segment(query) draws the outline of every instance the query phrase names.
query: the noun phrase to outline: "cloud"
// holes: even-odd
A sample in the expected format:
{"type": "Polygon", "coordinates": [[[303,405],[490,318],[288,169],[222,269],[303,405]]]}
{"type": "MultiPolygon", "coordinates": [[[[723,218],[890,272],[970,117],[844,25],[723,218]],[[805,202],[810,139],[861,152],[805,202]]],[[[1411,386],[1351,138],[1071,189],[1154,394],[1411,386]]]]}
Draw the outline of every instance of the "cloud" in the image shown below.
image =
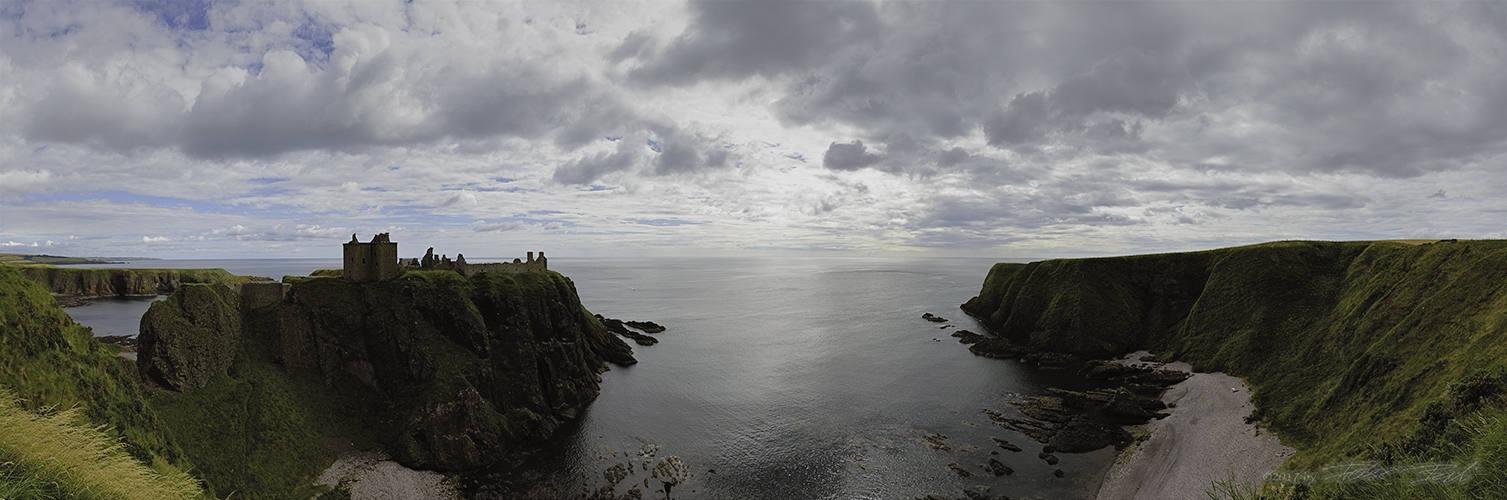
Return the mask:
{"type": "Polygon", "coordinates": [[[0,196],[25,193],[45,184],[52,177],[51,172],[46,170],[9,170],[0,172],[0,196]]]}
{"type": "MultiPolygon", "coordinates": [[[[858,42],[878,40],[881,27],[872,3],[861,2],[808,2],[786,1],[756,2],[729,2],[712,0],[690,2],[693,18],[689,27],[646,63],[632,70],[629,75],[637,81],[655,84],[683,84],[702,79],[721,79],[744,78],[755,75],[770,76],[820,65],[830,60],[832,52],[858,42]]],[[[615,57],[641,53],[649,43],[648,37],[639,34],[628,37],[614,52],[615,57]]]]}
{"type": "Polygon", "coordinates": [[[588,154],[557,167],[552,178],[554,182],[562,184],[588,184],[608,174],[629,170],[635,167],[646,154],[641,143],[635,144],[627,140],[619,140],[614,151],[588,154]]]}
{"type": "Polygon", "coordinates": [[[1443,234],[1497,234],[1485,214],[1505,213],[1501,165],[1507,164],[1507,7],[1500,2],[708,2],[674,3],[77,2],[6,3],[0,14],[0,135],[0,241],[74,243],[97,254],[325,251],[330,240],[385,231],[456,248],[494,248],[498,231],[521,243],[600,254],[674,245],[688,253],[756,248],[925,249],[1092,248],[1132,251],[1152,240],[1247,243],[1268,237],[1344,237],[1435,228],[1443,234]],[[623,221],[697,221],[652,228],[623,221]]]}
{"type": "Polygon", "coordinates": [[[883,156],[868,152],[867,147],[860,141],[856,140],[848,144],[832,143],[823,156],[823,167],[834,170],[855,170],[873,165],[883,160],[883,156]]]}
{"type": "Polygon", "coordinates": [[[1094,114],[1115,113],[1158,119],[1167,117],[1179,103],[1181,94],[1188,85],[1188,75],[1174,62],[1164,57],[1149,56],[1138,51],[1128,50],[1098,65],[1088,74],[1069,79],[1051,90],[1017,94],[1007,105],[985,118],[983,129],[989,145],[999,147],[1023,147],[1028,150],[1056,135],[1071,132],[1079,132],[1083,138],[1094,140],[1137,140],[1144,128],[1138,120],[1127,129],[1125,120],[1113,118],[1094,123],[1088,121],[1094,114]]]}

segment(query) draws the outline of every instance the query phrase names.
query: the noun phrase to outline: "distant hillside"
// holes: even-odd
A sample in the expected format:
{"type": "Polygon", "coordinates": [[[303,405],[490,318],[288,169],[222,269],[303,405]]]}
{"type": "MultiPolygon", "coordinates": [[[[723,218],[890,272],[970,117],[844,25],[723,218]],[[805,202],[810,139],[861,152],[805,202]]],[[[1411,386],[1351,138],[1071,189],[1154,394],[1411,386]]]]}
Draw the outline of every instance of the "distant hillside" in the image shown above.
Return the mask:
{"type": "Polygon", "coordinates": [[[0,253],[0,264],[23,265],[80,265],[117,263],[121,261],[158,260],[160,259],[137,257],[69,257],[40,254],[24,254],[0,253]]]}
{"type": "Polygon", "coordinates": [[[16,272],[47,287],[52,294],[89,296],[136,295],[152,295],[173,293],[182,283],[216,283],[251,280],[253,277],[239,277],[221,269],[156,269],[92,268],[62,268],[50,266],[35,265],[31,266],[11,266],[16,272]]]}
{"type": "Polygon", "coordinates": [[[1185,360],[1201,371],[1223,371],[1245,378],[1255,388],[1256,415],[1299,451],[1287,467],[1313,467],[1349,458],[1455,460],[1470,454],[1470,428],[1500,427],[1507,370],[1507,240],[1443,242],[1281,242],[1200,252],[994,265],[978,296],[962,306],[997,334],[974,351],[985,355],[1032,348],[1098,359],[1144,348],[1165,358],[1185,360]]]}

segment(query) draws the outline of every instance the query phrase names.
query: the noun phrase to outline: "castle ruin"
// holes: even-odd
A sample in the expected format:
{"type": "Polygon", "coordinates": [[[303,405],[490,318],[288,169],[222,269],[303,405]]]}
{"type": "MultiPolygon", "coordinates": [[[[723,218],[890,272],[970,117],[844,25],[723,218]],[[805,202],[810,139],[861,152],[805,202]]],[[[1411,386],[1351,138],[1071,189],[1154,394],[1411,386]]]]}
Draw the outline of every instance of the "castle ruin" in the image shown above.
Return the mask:
{"type": "Polygon", "coordinates": [[[515,274],[547,271],[547,259],[541,250],[535,258],[535,252],[527,252],[527,260],[515,259],[511,262],[469,264],[460,253],[454,261],[443,255],[436,259],[432,246],[423,258],[399,259],[396,243],[390,241],[388,232],[374,236],[370,243],[360,243],[354,234],[351,241],[345,244],[344,276],[352,281],[363,282],[378,281],[393,278],[408,270],[433,271],[454,271],[468,278],[481,273],[515,274]]]}
{"type": "Polygon", "coordinates": [[[370,243],[360,243],[354,233],[351,241],[344,244],[344,276],[351,281],[368,282],[390,279],[400,275],[403,271],[398,265],[397,243],[389,241],[389,233],[382,233],[374,236],[370,243]]]}

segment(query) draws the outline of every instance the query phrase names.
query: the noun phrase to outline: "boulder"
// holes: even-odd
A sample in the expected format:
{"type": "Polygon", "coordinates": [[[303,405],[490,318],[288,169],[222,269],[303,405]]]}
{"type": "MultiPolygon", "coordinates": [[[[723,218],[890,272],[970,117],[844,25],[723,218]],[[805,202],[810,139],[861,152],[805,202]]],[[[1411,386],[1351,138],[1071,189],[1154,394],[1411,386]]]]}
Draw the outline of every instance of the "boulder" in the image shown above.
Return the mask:
{"type": "Polygon", "coordinates": [[[225,372],[234,360],[241,336],[240,298],[233,288],[222,284],[185,284],[166,300],[153,302],[141,319],[138,346],[137,367],[142,379],[148,384],[180,392],[188,392],[202,388],[216,375],[225,372]]]}

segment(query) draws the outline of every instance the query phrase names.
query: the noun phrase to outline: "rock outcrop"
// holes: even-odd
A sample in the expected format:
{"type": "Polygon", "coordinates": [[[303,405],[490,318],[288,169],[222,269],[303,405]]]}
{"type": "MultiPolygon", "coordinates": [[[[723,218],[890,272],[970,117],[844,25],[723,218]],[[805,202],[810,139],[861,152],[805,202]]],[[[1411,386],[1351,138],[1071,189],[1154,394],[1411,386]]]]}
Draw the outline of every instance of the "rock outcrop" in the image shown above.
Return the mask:
{"type": "Polygon", "coordinates": [[[215,375],[226,372],[235,358],[242,333],[240,310],[241,296],[235,289],[224,284],[191,284],[182,286],[166,300],[153,302],[141,319],[138,340],[137,368],[144,382],[184,393],[203,388],[215,375]]]}
{"type": "MultiPolygon", "coordinates": [[[[1426,414],[1452,383],[1507,367],[1507,337],[1501,325],[1507,314],[1507,240],[1440,241],[1434,242],[1334,242],[1288,241],[1198,252],[996,264],[978,294],[961,307],[990,329],[969,348],[978,355],[1031,361],[1044,367],[1068,367],[1146,349],[1166,360],[1186,361],[1197,371],[1221,371],[1244,378],[1254,388],[1255,420],[1260,420],[1299,448],[1295,462],[1301,467],[1340,459],[1402,437],[1412,416],[1426,414]]],[[[1119,378],[1156,386],[1176,381],[1173,376],[1155,373],[1128,375],[1124,369],[1091,362],[1082,371],[1090,378],[1119,378]]],[[[1140,420],[1144,409],[1113,398],[1099,403],[1097,412],[1113,420],[1140,420]]]]}
{"type": "Polygon", "coordinates": [[[582,307],[571,280],[548,271],[514,275],[481,274],[468,278],[450,272],[410,272],[396,279],[372,283],[355,283],[344,280],[306,280],[293,285],[281,305],[273,351],[277,361],[289,370],[315,370],[328,382],[352,376],[366,388],[393,402],[390,417],[397,423],[386,440],[395,459],[409,467],[444,470],[468,470],[496,462],[523,445],[544,440],[564,421],[572,419],[599,394],[600,375],[610,362],[622,365],[636,363],[629,348],[582,307]]]}
{"type": "Polygon", "coordinates": [[[221,269],[132,269],[110,268],[68,268],[28,266],[16,269],[20,273],[50,289],[51,293],[58,295],[81,296],[151,295],[174,293],[181,284],[204,283],[217,283],[235,281],[237,277],[221,269]]]}

